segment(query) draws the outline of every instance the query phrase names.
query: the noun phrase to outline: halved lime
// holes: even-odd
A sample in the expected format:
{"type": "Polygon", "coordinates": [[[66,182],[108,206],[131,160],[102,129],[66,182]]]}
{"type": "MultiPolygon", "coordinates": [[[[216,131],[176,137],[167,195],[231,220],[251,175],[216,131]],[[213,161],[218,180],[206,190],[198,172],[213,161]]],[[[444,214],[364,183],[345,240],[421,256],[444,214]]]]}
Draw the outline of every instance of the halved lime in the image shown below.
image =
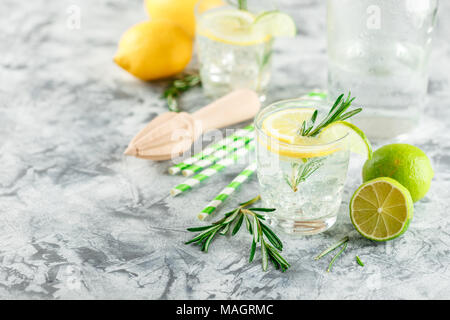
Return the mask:
{"type": "Polygon", "coordinates": [[[372,147],[368,139],[362,130],[350,123],[345,121],[338,121],[329,125],[323,129],[320,133],[318,137],[325,142],[328,141],[333,141],[342,137],[348,134],[348,136],[350,151],[364,156],[368,159],[372,159],[372,147]]]}
{"type": "Polygon", "coordinates": [[[277,11],[268,11],[262,13],[256,17],[252,27],[263,34],[269,34],[273,37],[294,37],[297,32],[295,23],[292,18],[288,15],[284,13],[277,11]]]}
{"type": "Polygon", "coordinates": [[[365,183],[358,188],[351,199],[350,204],[350,217],[353,224],[359,233],[366,238],[375,241],[387,241],[396,238],[404,233],[408,227],[413,215],[413,202],[409,191],[398,182],[390,178],[382,177],[365,183]]]}

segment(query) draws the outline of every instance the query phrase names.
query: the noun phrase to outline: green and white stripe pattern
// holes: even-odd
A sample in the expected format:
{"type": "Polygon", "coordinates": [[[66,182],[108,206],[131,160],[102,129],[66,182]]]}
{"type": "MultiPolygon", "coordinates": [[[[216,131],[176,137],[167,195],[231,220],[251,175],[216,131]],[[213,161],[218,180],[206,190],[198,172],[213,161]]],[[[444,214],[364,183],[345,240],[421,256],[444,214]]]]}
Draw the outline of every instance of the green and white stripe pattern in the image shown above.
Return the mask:
{"type": "Polygon", "coordinates": [[[313,91],[301,97],[302,98],[306,98],[314,100],[323,100],[327,99],[327,93],[326,93],[319,91],[313,91]]]}
{"type": "Polygon", "coordinates": [[[203,181],[216,174],[237,161],[241,157],[245,155],[255,147],[254,141],[251,142],[222,160],[189,179],[173,188],[172,188],[170,192],[172,196],[176,196],[184,192],[189,190],[203,181]]]}
{"type": "Polygon", "coordinates": [[[249,134],[241,139],[235,141],[229,145],[227,145],[223,148],[204,158],[183,170],[182,171],[183,176],[187,177],[191,176],[196,173],[203,170],[227,156],[229,154],[243,147],[251,141],[254,137],[254,132],[249,132],[249,134]]]}
{"type": "Polygon", "coordinates": [[[237,176],[233,179],[231,183],[220,192],[201,212],[198,216],[198,220],[203,220],[211,215],[230,195],[255,172],[256,168],[256,162],[253,162],[247,167],[237,176]]]}
{"type": "Polygon", "coordinates": [[[173,175],[177,174],[191,165],[199,161],[212,154],[216,151],[224,148],[228,145],[234,141],[241,139],[247,135],[254,130],[253,124],[238,130],[233,134],[207,147],[201,152],[191,157],[176,165],[169,168],[168,170],[169,174],[173,175]]]}

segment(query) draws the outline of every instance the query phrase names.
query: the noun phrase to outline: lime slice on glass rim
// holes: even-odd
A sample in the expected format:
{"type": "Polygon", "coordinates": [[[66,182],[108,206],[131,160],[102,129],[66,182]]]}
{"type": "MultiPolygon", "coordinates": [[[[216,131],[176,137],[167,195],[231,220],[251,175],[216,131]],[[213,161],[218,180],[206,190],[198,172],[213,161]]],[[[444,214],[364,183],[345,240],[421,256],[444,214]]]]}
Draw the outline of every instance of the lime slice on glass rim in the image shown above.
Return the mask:
{"type": "Polygon", "coordinates": [[[253,45],[263,43],[269,41],[272,37],[289,36],[295,36],[296,32],[295,24],[291,17],[283,13],[276,11],[272,11],[264,12],[257,16],[247,11],[230,9],[228,10],[219,10],[206,13],[201,17],[197,23],[197,33],[202,36],[209,38],[216,41],[234,45],[253,45]]]}
{"type": "Polygon", "coordinates": [[[270,36],[274,37],[293,37],[297,34],[297,29],[295,23],[292,18],[288,15],[279,11],[275,10],[276,11],[270,11],[264,12],[258,15],[253,23],[253,29],[258,31],[259,33],[272,35],[270,36]]]}
{"type": "Polygon", "coordinates": [[[346,121],[339,121],[332,123],[323,129],[322,129],[318,137],[318,138],[324,141],[332,141],[344,136],[348,133],[349,147],[350,151],[364,156],[368,159],[372,159],[372,147],[368,139],[362,130],[353,124],[346,121]]]}
{"type": "Polygon", "coordinates": [[[413,202],[410,194],[408,190],[398,182],[391,178],[383,177],[366,182],[357,189],[350,201],[350,217],[353,224],[357,231],[365,238],[376,241],[386,241],[394,239],[400,236],[407,230],[413,215],[413,202]]]}

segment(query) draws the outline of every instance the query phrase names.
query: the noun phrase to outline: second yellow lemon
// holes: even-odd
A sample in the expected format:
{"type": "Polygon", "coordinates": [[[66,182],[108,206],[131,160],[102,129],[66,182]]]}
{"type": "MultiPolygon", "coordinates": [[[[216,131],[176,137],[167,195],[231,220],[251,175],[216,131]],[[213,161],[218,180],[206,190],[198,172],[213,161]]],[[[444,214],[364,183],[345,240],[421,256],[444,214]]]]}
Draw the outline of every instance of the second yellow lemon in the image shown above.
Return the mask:
{"type": "Polygon", "coordinates": [[[146,9],[151,19],[158,19],[162,18],[170,20],[178,24],[192,37],[194,36],[195,32],[195,21],[194,8],[198,0],[145,0],[146,9]]]}
{"type": "Polygon", "coordinates": [[[153,80],[168,77],[176,74],[182,71],[187,65],[191,58],[193,47],[192,39],[181,27],[170,21],[161,19],[143,22],[136,25],[127,30],[122,37],[114,61],[121,67],[135,76],[142,80],[153,80]]]}

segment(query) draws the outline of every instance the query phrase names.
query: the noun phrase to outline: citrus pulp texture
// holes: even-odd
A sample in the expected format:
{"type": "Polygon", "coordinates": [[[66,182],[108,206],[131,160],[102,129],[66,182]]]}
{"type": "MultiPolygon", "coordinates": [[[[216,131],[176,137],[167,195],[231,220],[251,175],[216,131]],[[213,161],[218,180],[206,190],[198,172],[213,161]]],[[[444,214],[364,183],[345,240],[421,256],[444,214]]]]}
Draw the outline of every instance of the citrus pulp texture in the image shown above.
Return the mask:
{"type": "Polygon", "coordinates": [[[394,239],[400,236],[407,230],[413,215],[413,202],[410,194],[408,190],[394,179],[383,177],[366,182],[356,190],[350,202],[350,217],[353,224],[359,233],[366,238],[375,241],[386,241],[394,239]]]}

